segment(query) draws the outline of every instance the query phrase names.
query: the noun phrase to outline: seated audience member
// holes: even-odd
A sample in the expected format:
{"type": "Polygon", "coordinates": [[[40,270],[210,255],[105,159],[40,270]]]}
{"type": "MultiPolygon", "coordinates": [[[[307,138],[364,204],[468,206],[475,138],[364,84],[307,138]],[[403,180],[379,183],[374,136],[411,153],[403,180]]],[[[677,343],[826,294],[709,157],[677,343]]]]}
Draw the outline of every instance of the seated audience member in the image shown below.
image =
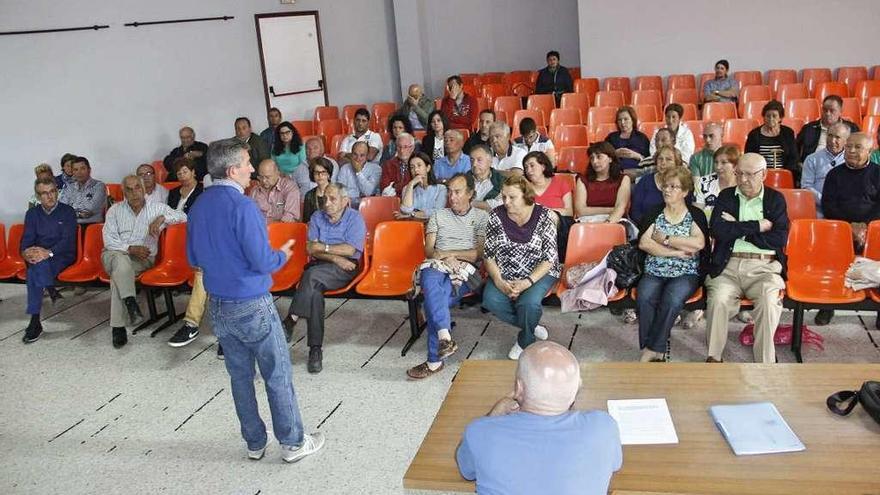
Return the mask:
{"type": "Polygon", "coordinates": [[[498,401],[487,416],[475,419],[466,427],[456,453],[456,459],[460,473],[465,479],[476,480],[476,493],[506,493],[570,495],[577,494],[604,494],[608,492],[611,477],[622,465],[623,457],[619,430],[615,421],[604,410],[586,411],[574,410],[574,404],[581,385],[580,369],[574,354],[555,342],[540,342],[527,349],[518,363],[513,391],[498,401]]]}
{"type": "Polygon", "coordinates": [[[572,190],[569,181],[562,176],[554,174],[555,170],[547,155],[539,151],[531,151],[524,157],[524,175],[531,185],[535,194],[535,202],[554,211],[562,217],[572,217],[573,213],[572,198],[572,190]]]}
{"type": "Polygon", "coordinates": [[[850,135],[850,128],[844,122],[838,122],[828,127],[825,146],[807,157],[803,164],[803,169],[801,181],[801,187],[812,192],[815,198],[817,209],[817,216],[822,219],[822,192],[826,176],[831,170],[845,161],[844,152],[845,144],[850,135]]]}
{"type": "Polygon", "coordinates": [[[412,133],[412,129],[419,130],[423,130],[427,128],[429,114],[436,108],[433,100],[424,94],[423,88],[417,84],[413,84],[409,86],[407,96],[398,110],[396,114],[403,117],[410,124],[410,128],[406,132],[412,133]]]}
{"type": "MultiPolygon", "coordinates": [[[[870,161],[876,164],[880,164],[880,148],[878,148],[873,150],[870,156],[870,161]]],[[[880,142],[880,126],[878,126],[877,135],[875,138],[875,142],[880,142]]]]}
{"type": "Polygon", "coordinates": [[[274,145],[271,149],[271,158],[276,164],[280,172],[287,176],[292,176],[297,168],[301,167],[307,167],[306,148],[299,133],[295,127],[288,122],[281,122],[275,129],[275,134],[274,145]]]}
{"type": "Polygon", "coordinates": [[[507,356],[511,359],[518,359],[522,351],[537,339],[544,340],[549,336],[543,327],[536,333],[542,314],[542,300],[548,291],[557,281],[560,274],[557,247],[557,229],[551,211],[534,202],[535,193],[530,183],[522,176],[506,177],[502,190],[503,205],[492,210],[487,227],[487,234],[485,250],[485,264],[489,278],[483,293],[482,306],[502,321],[519,328],[518,336],[507,356]]]}
{"type": "Polygon", "coordinates": [[[640,362],[664,361],[671,329],[685,304],[699,285],[707,267],[709,255],[709,226],[702,210],[685,202],[686,197],[692,192],[694,185],[693,175],[685,167],[676,167],[662,175],[661,179],[664,204],[645,214],[639,227],[639,248],[646,253],[643,272],[638,284],[639,344],[641,351],[640,362]]]}
{"type": "Polygon", "coordinates": [[[560,103],[562,94],[573,92],[573,80],[567,68],[560,64],[560,56],[558,51],[549,51],[546,56],[547,66],[539,70],[535,88],[535,94],[553,94],[556,100],[557,107],[560,103]]]}
{"type": "Polygon", "coordinates": [[[376,195],[382,172],[381,168],[377,163],[368,161],[369,148],[366,142],[358,141],[352,148],[350,156],[350,162],[343,165],[338,175],[338,181],[347,189],[347,198],[350,202],[352,208],[357,209],[361,198],[376,195]]]}
{"type": "MultiPolygon", "coordinates": [[[[53,173],[51,166],[46,163],[41,163],[34,168],[35,180],[39,180],[43,178],[51,178],[54,182],[56,178],[53,173]]],[[[35,192],[29,201],[28,205],[28,209],[41,205],[40,196],[35,192]]],[[[56,197],[59,189],[56,181],[56,197]]]]}
{"type": "Polygon", "coordinates": [[[522,161],[527,152],[523,149],[513,146],[510,140],[510,129],[506,122],[500,121],[493,123],[490,132],[492,149],[494,153],[493,160],[493,168],[499,171],[506,177],[513,175],[522,175],[523,165],[522,161]]]}
{"type": "Polygon", "coordinates": [[[277,141],[276,132],[277,127],[281,124],[283,119],[281,112],[278,108],[273,107],[268,111],[267,118],[269,126],[260,133],[260,136],[265,142],[267,149],[273,150],[277,141]]]}
{"type": "Polygon", "coordinates": [[[638,129],[638,119],[635,110],[630,106],[623,106],[618,109],[616,117],[617,130],[609,134],[605,140],[612,145],[615,150],[615,154],[623,170],[634,169],[638,168],[641,161],[650,155],[650,142],[647,136],[638,129]]]}
{"type": "Polygon", "coordinates": [[[711,212],[719,193],[726,188],[736,186],[735,169],[741,154],[738,148],[732,145],[726,145],[717,149],[714,154],[714,172],[703,176],[694,176],[695,186],[695,194],[694,205],[703,210],[707,217],[711,216],[711,212]]]}
{"type": "Polygon", "coordinates": [[[436,179],[439,183],[444,183],[454,175],[467,173],[471,168],[471,161],[470,157],[462,152],[464,140],[461,132],[455,129],[452,129],[445,132],[444,137],[445,155],[434,161],[433,173],[436,179]]]}
{"type": "MultiPolygon", "coordinates": [[[[307,163],[311,163],[316,158],[325,158],[330,164],[332,168],[330,182],[335,182],[340,168],[335,160],[325,153],[323,141],[319,136],[312,136],[305,142],[307,163]]],[[[297,167],[294,172],[292,178],[297,182],[301,195],[316,187],[316,183],[310,179],[310,171],[309,167],[297,167]]]]}
{"type": "Polygon", "coordinates": [[[256,134],[252,132],[250,120],[246,117],[238,117],[235,121],[235,136],[240,142],[248,144],[249,148],[249,154],[252,167],[256,169],[263,160],[270,158],[270,150],[263,139],[256,134]]]}
{"type": "Polygon", "coordinates": [[[445,155],[444,140],[446,130],[450,130],[446,117],[438,110],[434,110],[429,117],[429,128],[421,144],[421,150],[432,156],[432,160],[436,160],[445,155]]]}
{"type": "Polygon", "coordinates": [[[305,194],[303,204],[303,216],[302,221],[307,224],[314,213],[324,208],[325,200],[325,192],[327,187],[330,183],[330,174],[333,168],[329,160],[323,157],[316,157],[310,163],[310,180],[316,184],[316,187],[312,188],[305,194]]]}
{"type": "Polygon", "coordinates": [[[447,182],[448,200],[449,207],[436,210],[430,218],[426,227],[425,254],[427,259],[419,268],[419,284],[424,297],[424,311],[428,333],[427,342],[427,361],[407,370],[407,375],[414,380],[426,378],[444,369],[444,360],[457,351],[458,346],[451,336],[452,325],[449,308],[459,302],[462,296],[479,289],[482,284],[479,271],[479,266],[485,242],[489,213],[471,206],[475,191],[473,181],[464,174],[456,174],[447,182]]]}
{"type": "Polygon", "coordinates": [[[818,120],[812,121],[805,124],[798,134],[796,139],[799,159],[803,163],[808,156],[818,150],[822,150],[826,145],[827,133],[831,126],[837,123],[841,123],[847,126],[850,134],[860,130],[858,125],[842,118],[841,114],[843,105],[843,101],[841,97],[837,95],[827,95],[822,102],[822,117],[818,120]]]}
{"type": "Polygon", "coordinates": [[[73,161],[73,171],[75,180],[62,190],[59,201],[72,207],[75,211],[79,224],[87,224],[104,222],[104,209],[107,203],[107,189],[104,183],[91,177],[91,165],[86,157],[76,157],[73,161]]]}
{"type": "Polygon", "coordinates": [[[207,151],[207,144],[196,140],[194,130],[188,126],[180,129],[179,134],[180,146],[175,148],[164,158],[163,163],[167,173],[167,181],[177,181],[178,179],[175,174],[174,164],[177,159],[183,157],[194,161],[196,168],[196,175],[199,182],[207,175],[207,169],[205,159],[205,154],[207,151]]]}
{"type": "Polygon", "coordinates": [[[352,124],[353,132],[344,139],[340,145],[339,156],[340,161],[350,161],[353,145],[357,142],[364,142],[369,146],[368,157],[368,161],[378,161],[381,156],[383,146],[383,142],[380,134],[369,129],[370,118],[370,114],[368,110],[364,108],[360,108],[355,111],[354,119],[352,124]]]}
{"type": "Polygon", "coordinates": [[[156,183],[156,172],[152,165],[148,164],[142,164],[136,168],[136,175],[141,178],[144,183],[145,191],[145,197],[146,201],[151,201],[163,203],[167,203],[168,195],[168,190],[163,186],[156,183]]]}
{"type": "Polygon", "coordinates": [[[260,163],[257,172],[259,186],[250,188],[249,196],[256,202],[267,223],[282,222],[298,222],[300,218],[301,207],[300,198],[300,192],[295,181],[286,176],[281,174],[278,166],[273,160],[267,159],[260,163]]]}
{"type": "Polygon", "coordinates": [[[412,218],[425,221],[431,217],[435,211],[444,208],[446,201],[446,186],[438,183],[434,176],[430,156],[420,152],[412,155],[408,162],[411,177],[411,181],[406,184],[401,194],[400,212],[395,212],[395,217],[399,219],[412,218]]]}
{"type": "Polygon", "coordinates": [[[491,146],[490,137],[490,129],[492,124],[496,121],[496,117],[494,111],[490,109],[485,109],[480,111],[478,121],[478,130],[470,135],[464,146],[463,150],[468,156],[475,145],[482,144],[491,146]]]}
{"type": "Polygon", "coordinates": [[[834,167],[826,176],[823,186],[821,203],[825,218],[846,221],[852,224],[856,251],[860,254],[864,246],[867,224],[874,220],[880,219],[880,165],[870,162],[871,140],[866,134],[859,132],[850,135],[846,142],[844,156],[844,166],[834,167]]]}
{"type": "Polygon", "coordinates": [[[555,151],[553,142],[546,136],[542,135],[538,132],[536,124],[534,120],[530,118],[524,118],[519,125],[520,136],[514,140],[514,146],[525,150],[527,153],[537,151],[544,153],[553,162],[555,158],[555,151]]]}
{"type": "Polygon", "coordinates": [[[440,111],[444,116],[451,128],[456,128],[471,129],[478,115],[478,103],[475,97],[464,92],[461,78],[457,75],[453,75],[448,78],[446,83],[447,95],[442,99],[440,111]]]}
{"type": "Polygon", "coordinates": [[[66,152],[61,158],[60,163],[61,169],[61,173],[55,177],[57,187],[59,191],[63,190],[66,186],[75,180],[73,174],[73,161],[77,156],[66,152]]]}
{"type": "Polygon", "coordinates": [[[471,161],[471,169],[466,175],[473,180],[475,192],[472,202],[474,207],[489,211],[502,204],[500,194],[504,178],[493,166],[493,153],[489,146],[482,144],[478,144],[473,147],[470,153],[471,161]]]}
{"type": "Polygon", "coordinates": [[[715,156],[716,151],[723,145],[722,140],[723,130],[720,124],[713,122],[708,122],[703,129],[703,136],[705,143],[704,148],[698,152],[693,154],[688,163],[688,168],[695,179],[704,176],[712,174],[714,170],[715,156]]]}
{"type": "Polygon", "coordinates": [[[110,279],[110,324],[112,328],[113,346],[118,349],[127,343],[126,323],[134,327],[143,320],[143,315],[135,297],[135,276],[153,266],[157,249],[158,237],[165,225],[183,222],[187,220],[186,214],[170,207],[164,203],[146,201],[143,180],[135,175],[125,176],[122,183],[125,200],[111,206],[107,213],[107,218],[103,228],[104,249],[102,253],[102,264],[110,279]]]}
{"type": "Polygon", "coordinates": [[[597,220],[606,221],[610,223],[618,223],[625,215],[627,206],[630,200],[631,179],[622,173],[618,158],[612,145],[607,142],[598,142],[591,145],[587,150],[590,160],[585,178],[576,182],[577,192],[574,197],[579,199],[574,206],[574,213],[576,217],[593,217],[597,220]]]}
{"type": "Polygon", "coordinates": [[[780,102],[773,100],[764,105],[762,112],[764,123],[749,132],[744,149],[745,153],[757,153],[763,156],[769,168],[784,168],[792,171],[796,179],[799,175],[797,147],[793,130],[789,127],[781,124],[784,116],[784,108],[780,102]]]}
{"type": "Polygon", "coordinates": [[[717,61],[714,67],[715,78],[706,82],[703,88],[703,103],[714,102],[737,102],[738,96],[738,82],[733,78],[728,76],[729,70],[729,62],[724,59],[717,61]]]}
{"type": "Polygon", "coordinates": [[[197,181],[195,161],[184,158],[179,158],[175,163],[174,169],[175,169],[180,185],[168,192],[167,204],[174,209],[187,213],[204,189],[203,185],[197,181]]]}
{"type": "MultiPolygon", "coordinates": [[[[383,149],[381,159],[378,161],[383,165],[388,160],[396,156],[397,152],[397,138],[404,133],[412,135],[413,131],[410,122],[403,116],[395,114],[390,116],[388,123],[389,142],[383,149]]],[[[416,146],[415,139],[413,139],[416,146]]]]}
{"type": "MultiPolygon", "coordinates": [[[[685,163],[689,162],[690,158],[693,154],[695,149],[695,141],[692,132],[685,126],[680,124],[684,111],[682,106],[676,103],[672,103],[666,106],[665,113],[665,118],[666,128],[670,130],[672,134],[674,142],[674,147],[680,151],[682,158],[685,163]]],[[[652,140],[650,152],[653,154],[656,150],[656,141],[652,136],[652,140]]],[[[655,136],[659,130],[655,132],[655,136]]]]}
{"type": "Polygon", "coordinates": [[[48,176],[42,176],[36,179],[34,186],[35,193],[39,201],[39,205],[28,210],[25,216],[24,230],[20,246],[10,246],[11,250],[20,249],[22,257],[26,263],[27,303],[26,313],[31,317],[22,339],[25,344],[38,340],[42,332],[40,317],[44,290],[48,293],[53,303],[62,297],[54,286],[56,276],[75,261],[77,256],[77,223],[76,214],[72,207],[58,202],[58,190],[50,169],[48,176]]]}
{"type": "MultiPolygon", "coordinates": [[[[661,177],[668,171],[684,165],[678,150],[668,146],[657,149],[656,160],[656,172],[643,176],[632,189],[632,202],[629,215],[631,220],[637,225],[641,224],[643,216],[649,211],[654,209],[663,203],[662,186],[661,177]]],[[[691,194],[687,199],[688,204],[694,200],[691,194]]]]}
{"type": "Polygon", "coordinates": [[[631,169],[623,171],[634,180],[639,178],[644,175],[654,172],[656,168],[655,164],[656,160],[656,150],[664,146],[674,147],[674,137],[672,131],[666,128],[659,128],[651,141],[654,152],[639,162],[637,169],[631,169]]]}
{"type": "Polygon", "coordinates": [[[307,319],[307,344],[310,348],[307,367],[310,373],[319,373],[322,369],[322,350],[324,331],[324,292],[345,287],[357,275],[364,246],[366,231],[365,223],[359,212],[350,207],[345,187],[338,184],[330,184],[325,189],[325,204],[322,210],[312,215],[309,222],[307,251],[313,261],[306,268],[289,308],[288,315],[283,322],[287,335],[291,335],[299,318],[307,319]]]}
{"type": "Polygon", "coordinates": [[[754,303],[754,358],[756,362],[775,363],[774,335],[783,309],[779,291],[785,288],[785,247],[787,242],[789,226],[785,200],[781,193],[763,185],[767,166],[763,157],[755,153],[746,153],[738,161],[736,168],[737,186],[724,189],[718,195],[710,221],[710,232],[714,242],[708,276],[705,282],[707,293],[706,319],[708,347],[708,363],[722,362],[724,348],[728,340],[728,319],[739,311],[741,297],[745,296],[754,303]]]}
{"type": "Polygon", "coordinates": [[[408,162],[415,150],[415,139],[410,133],[402,133],[396,138],[395,148],[395,155],[381,164],[382,171],[379,184],[379,189],[383,195],[391,195],[400,196],[404,188],[412,179],[409,170],[408,162]]]}

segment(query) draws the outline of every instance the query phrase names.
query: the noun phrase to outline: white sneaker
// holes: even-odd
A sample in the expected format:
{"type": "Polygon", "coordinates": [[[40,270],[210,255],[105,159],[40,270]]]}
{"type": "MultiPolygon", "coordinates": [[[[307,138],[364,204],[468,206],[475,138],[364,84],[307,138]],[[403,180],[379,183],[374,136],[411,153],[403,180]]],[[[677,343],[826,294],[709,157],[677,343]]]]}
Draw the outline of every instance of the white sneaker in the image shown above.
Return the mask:
{"type": "Polygon", "coordinates": [[[541,340],[547,340],[549,336],[548,329],[544,326],[539,324],[535,326],[534,331],[534,335],[536,339],[541,340]]]}
{"type": "Polygon", "coordinates": [[[509,359],[514,360],[518,360],[523,351],[523,349],[519,346],[518,342],[515,342],[513,346],[510,350],[508,354],[509,359]]]}
{"type": "Polygon", "coordinates": [[[739,311],[741,312],[737,313],[736,317],[740,322],[748,324],[754,323],[754,319],[750,311],[739,311]]]}
{"type": "Polygon", "coordinates": [[[316,432],[311,434],[305,434],[303,444],[298,447],[294,447],[282,445],[282,458],[285,462],[292,463],[296,462],[309,455],[315,453],[324,446],[325,440],[324,434],[320,432],[316,432]]]}
{"type": "Polygon", "coordinates": [[[249,459],[254,460],[259,460],[263,458],[268,447],[271,442],[271,437],[267,435],[267,441],[263,448],[256,450],[248,450],[247,455],[249,459]]]}

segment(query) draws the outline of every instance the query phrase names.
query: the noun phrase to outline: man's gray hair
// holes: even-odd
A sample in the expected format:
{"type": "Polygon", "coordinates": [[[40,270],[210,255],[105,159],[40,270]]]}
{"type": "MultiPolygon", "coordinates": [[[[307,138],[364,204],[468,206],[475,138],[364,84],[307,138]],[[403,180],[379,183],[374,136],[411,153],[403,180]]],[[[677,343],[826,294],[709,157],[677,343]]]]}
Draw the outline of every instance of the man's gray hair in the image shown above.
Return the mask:
{"type": "Polygon", "coordinates": [[[495,131],[497,128],[503,131],[505,135],[510,136],[511,132],[510,126],[506,122],[502,121],[497,121],[492,124],[490,128],[490,132],[495,131]]]}
{"type": "Polygon", "coordinates": [[[325,189],[330,188],[334,189],[340,196],[343,199],[351,198],[350,197],[349,193],[344,184],[337,182],[332,182],[327,185],[325,189]]]}
{"type": "Polygon", "coordinates": [[[459,130],[455,129],[451,129],[446,131],[445,130],[444,137],[448,136],[458,140],[463,140],[463,135],[459,130]]]}
{"type": "Polygon", "coordinates": [[[145,184],[142,177],[134,174],[131,174],[124,176],[120,184],[122,185],[124,195],[125,184],[128,180],[133,179],[139,183],[146,194],[145,184]]]}
{"type": "Polygon", "coordinates": [[[228,168],[239,165],[240,159],[240,152],[250,150],[248,145],[235,138],[231,138],[211,142],[208,148],[207,155],[207,165],[208,171],[213,180],[218,180],[228,178],[228,168]]]}
{"type": "Polygon", "coordinates": [[[413,135],[406,132],[401,132],[397,137],[395,141],[396,142],[401,140],[402,139],[408,139],[412,145],[415,143],[415,138],[413,135]]]}

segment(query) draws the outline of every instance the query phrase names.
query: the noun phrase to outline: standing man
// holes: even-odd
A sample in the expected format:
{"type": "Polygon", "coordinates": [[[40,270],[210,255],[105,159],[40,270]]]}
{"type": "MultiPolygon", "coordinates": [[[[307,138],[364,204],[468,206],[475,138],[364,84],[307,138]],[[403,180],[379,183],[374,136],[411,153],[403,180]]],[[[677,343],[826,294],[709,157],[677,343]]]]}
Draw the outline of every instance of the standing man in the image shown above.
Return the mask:
{"type": "Polygon", "coordinates": [[[736,80],[728,76],[729,70],[729,62],[725,59],[717,61],[714,67],[715,78],[706,82],[703,88],[703,103],[714,102],[736,102],[738,97],[738,84],[736,80]]]}
{"type": "Polygon", "coordinates": [[[464,92],[462,79],[457,75],[452,75],[447,80],[447,87],[448,95],[444,97],[441,103],[440,111],[446,118],[451,128],[471,129],[473,124],[477,117],[478,113],[478,103],[475,97],[464,92]]]}
{"type": "Polygon", "coordinates": [[[754,302],[754,358],[756,362],[771,363],[776,362],[774,336],[783,310],[780,292],[784,287],[786,261],[784,251],[788,239],[789,225],[785,200],[782,194],[774,189],[763,186],[767,166],[764,157],[755,153],[746,153],[739,160],[736,167],[737,186],[723,189],[718,195],[711,217],[710,230],[715,242],[711,255],[709,274],[704,283],[708,291],[706,315],[708,339],[708,363],[722,362],[723,352],[728,339],[728,320],[739,311],[741,295],[754,302]]]}
{"type": "Polygon", "coordinates": [[[163,203],[167,203],[169,191],[163,186],[156,183],[155,170],[151,164],[141,164],[136,170],[136,175],[142,179],[144,183],[146,198],[147,201],[151,201],[163,203]]]}
{"type": "Polygon", "coordinates": [[[238,117],[235,121],[235,138],[241,142],[248,145],[248,150],[251,164],[253,169],[257,167],[259,163],[266,159],[271,158],[269,150],[266,146],[265,141],[252,131],[250,120],[246,117],[238,117]]]}
{"type": "Polygon", "coordinates": [[[268,118],[269,127],[268,127],[260,133],[260,136],[266,144],[268,150],[272,150],[274,147],[275,139],[275,130],[282,121],[282,114],[278,108],[273,107],[268,111],[267,120],[268,118]]]}
{"type": "Polygon", "coordinates": [[[560,65],[560,55],[558,51],[553,50],[548,52],[546,56],[547,66],[539,71],[535,89],[535,94],[553,94],[556,100],[557,106],[560,104],[562,93],[573,93],[573,81],[568,69],[560,65]]]}
{"type": "Polygon", "coordinates": [[[315,373],[322,371],[322,349],[324,333],[324,292],[345,287],[358,273],[360,260],[363,253],[366,230],[365,223],[359,212],[350,208],[346,188],[333,182],[325,188],[325,204],[322,210],[313,214],[309,222],[307,252],[313,260],[304,272],[288,311],[284,324],[286,333],[291,335],[299,318],[307,319],[307,343],[310,349],[308,361],[308,372],[315,373]]]}
{"type": "Polygon", "coordinates": [[[197,180],[201,182],[207,172],[205,161],[205,154],[207,150],[207,144],[196,140],[195,132],[191,127],[185,126],[179,130],[179,134],[180,146],[172,150],[163,160],[163,164],[168,173],[167,178],[168,181],[177,181],[176,171],[174,164],[177,159],[183,157],[194,161],[196,168],[196,172],[197,180]]]}
{"type": "Polygon", "coordinates": [[[408,119],[411,124],[413,130],[426,130],[428,123],[428,116],[435,108],[433,100],[425,95],[422,87],[417,84],[411,84],[408,89],[408,93],[406,98],[398,111],[398,113],[408,119]]]}
{"type": "Polygon", "coordinates": [[[323,433],[305,434],[292,379],[291,363],[280,320],[269,289],[272,284],[271,274],[281,268],[291,256],[293,240],[287,241],[278,252],[270,248],[263,217],[253,201],[244,196],[244,189],[249,183],[253,170],[246,145],[235,139],[227,139],[211,143],[207,155],[208,170],[214,181],[190,210],[191,221],[188,226],[187,253],[190,264],[203,270],[205,288],[209,296],[209,310],[217,337],[225,352],[225,364],[230,377],[233,399],[250,460],[260,460],[264,455],[269,441],[264,423],[259,414],[254,385],[255,361],[259,366],[269,400],[274,434],[281,445],[282,459],[287,462],[295,462],[321,449],[324,444],[323,433]]]}
{"type": "Polygon", "coordinates": [[[104,209],[107,203],[107,190],[105,184],[91,177],[91,168],[88,159],[84,157],[76,157],[73,161],[73,171],[74,181],[62,190],[59,201],[72,207],[75,211],[79,224],[101,223],[104,219],[104,209]]]}
{"type": "Polygon", "coordinates": [[[714,172],[714,156],[716,151],[721,147],[723,131],[721,125],[715,122],[711,122],[705,125],[703,132],[703,137],[705,141],[705,145],[703,149],[691,156],[689,163],[689,168],[694,178],[710,175],[714,172]]]}
{"type": "MultiPolygon", "coordinates": [[[[36,341],[42,332],[40,317],[44,289],[48,292],[53,303],[61,297],[54,285],[55,277],[76,260],[76,238],[77,222],[76,215],[72,207],[58,202],[58,191],[54,177],[44,177],[36,180],[34,188],[39,205],[28,210],[25,217],[25,227],[20,246],[22,256],[27,264],[27,313],[31,318],[22,340],[26,344],[36,341]]],[[[14,245],[10,249],[18,249],[14,245]]]]}

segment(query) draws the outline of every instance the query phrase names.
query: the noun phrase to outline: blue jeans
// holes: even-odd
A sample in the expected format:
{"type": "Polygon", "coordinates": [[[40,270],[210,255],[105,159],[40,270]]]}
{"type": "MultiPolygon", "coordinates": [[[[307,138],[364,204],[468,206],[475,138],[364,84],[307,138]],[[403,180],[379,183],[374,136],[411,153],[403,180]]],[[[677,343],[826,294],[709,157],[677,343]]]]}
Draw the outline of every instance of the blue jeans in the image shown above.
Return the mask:
{"type": "Polygon", "coordinates": [[[490,279],[485,288],[483,294],[482,306],[503,321],[520,328],[517,339],[518,344],[524,349],[535,341],[534,328],[539,324],[542,314],[542,301],[548,290],[556,283],[558,279],[548,274],[540,279],[516,299],[512,300],[495,286],[494,282],[490,279]]]}
{"type": "Polygon", "coordinates": [[[223,348],[225,357],[225,364],[230,377],[232,393],[242,435],[250,450],[259,450],[267,444],[266,428],[259,414],[255,393],[254,380],[255,372],[254,361],[258,365],[265,384],[275,436],[282,445],[297,447],[304,441],[303,425],[292,380],[292,372],[290,358],[280,319],[271,296],[267,295],[247,300],[226,300],[210,297],[209,312],[214,325],[214,332],[223,348]]]}
{"type": "Polygon", "coordinates": [[[638,285],[637,304],[639,315],[639,331],[640,349],[648,348],[654,352],[665,353],[671,329],[688,298],[693,294],[699,284],[699,277],[695,275],[685,275],[669,278],[644,273],[641,277],[638,285]]]}
{"type": "Polygon", "coordinates": [[[440,362],[438,355],[439,340],[438,333],[440,329],[451,330],[451,318],[449,308],[459,302],[462,296],[472,291],[466,282],[456,291],[454,290],[448,274],[431,268],[426,268],[420,271],[420,283],[424,297],[424,308],[428,333],[427,340],[429,362],[440,362]]]}

